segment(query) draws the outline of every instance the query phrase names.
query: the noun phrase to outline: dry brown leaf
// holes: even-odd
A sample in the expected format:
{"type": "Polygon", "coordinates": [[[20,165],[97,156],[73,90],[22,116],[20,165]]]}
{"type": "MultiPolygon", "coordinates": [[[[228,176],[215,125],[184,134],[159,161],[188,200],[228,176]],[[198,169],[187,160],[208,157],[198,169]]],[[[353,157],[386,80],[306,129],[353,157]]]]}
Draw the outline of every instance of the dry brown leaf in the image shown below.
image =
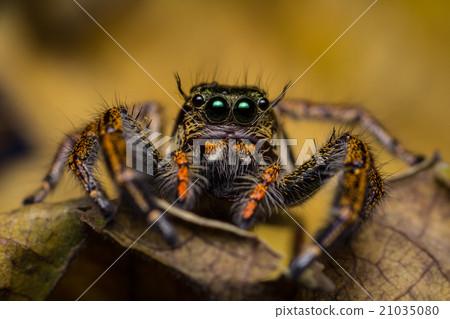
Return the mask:
{"type": "MultiPolygon", "coordinates": [[[[207,291],[212,298],[225,299],[241,299],[261,292],[263,282],[282,277],[281,257],[255,236],[228,223],[202,218],[192,213],[173,208],[169,212],[176,219],[175,223],[178,236],[178,244],[174,247],[168,246],[156,232],[149,230],[138,241],[134,241],[146,231],[147,226],[138,218],[133,218],[132,213],[124,213],[118,214],[116,219],[101,230],[124,247],[128,247],[135,242],[132,248],[189,278],[191,282],[207,291]]],[[[101,229],[101,225],[96,225],[95,220],[101,220],[96,209],[84,210],[78,214],[90,225],[97,230],[101,229]],[[95,215],[99,218],[91,218],[95,215]]],[[[163,201],[158,202],[162,207],[169,205],[163,201]]]]}
{"type": "Polygon", "coordinates": [[[23,207],[17,210],[0,214],[0,300],[41,300],[47,297],[66,270],[68,265],[82,245],[85,235],[84,229],[86,228],[73,213],[74,207],[67,204],[61,205],[55,205],[47,204],[23,207]]]}

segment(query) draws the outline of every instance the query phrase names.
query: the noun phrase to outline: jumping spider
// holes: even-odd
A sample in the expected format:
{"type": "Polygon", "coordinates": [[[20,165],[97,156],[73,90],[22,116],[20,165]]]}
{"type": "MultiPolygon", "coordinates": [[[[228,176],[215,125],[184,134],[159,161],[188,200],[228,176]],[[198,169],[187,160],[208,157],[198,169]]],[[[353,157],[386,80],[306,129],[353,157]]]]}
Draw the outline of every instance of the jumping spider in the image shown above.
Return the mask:
{"type": "MultiPolygon", "coordinates": [[[[50,190],[54,188],[66,163],[108,220],[114,216],[115,205],[108,199],[94,174],[98,154],[101,149],[112,177],[123,194],[130,198],[137,210],[146,215],[149,223],[153,223],[167,243],[173,245],[177,242],[176,233],[171,223],[156,205],[154,198],[158,196],[201,215],[210,215],[218,207],[227,214],[215,218],[232,222],[242,228],[249,228],[257,221],[279,208],[283,209],[301,204],[333,176],[340,172],[338,187],[331,210],[332,222],[316,235],[317,243],[326,249],[331,245],[350,227],[369,217],[375,206],[385,194],[382,178],[377,170],[374,159],[365,142],[349,133],[333,134],[326,144],[311,159],[296,167],[292,152],[288,151],[287,165],[280,165],[280,148],[288,145],[269,143],[273,139],[285,139],[286,135],[279,123],[279,116],[286,115],[295,119],[330,119],[358,123],[367,129],[390,151],[412,166],[422,159],[407,151],[381,127],[377,121],[363,110],[353,107],[312,104],[301,100],[280,100],[283,94],[271,103],[265,92],[258,87],[220,85],[215,82],[196,85],[187,94],[182,90],[180,80],[177,76],[178,89],[185,101],[176,119],[172,134],[175,151],[166,157],[161,154],[149,137],[151,132],[161,130],[162,122],[156,104],[145,104],[129,110],[124,106],[109,108],[82,130],[65,138],[58,151],[48,173],[37,191],[24,200],[25,204],[41,202],[50,190]],[[150,167],[155,174],[146,174],[126,165],[127,149],[126,140],[135,139],[145,146],[140,148],[141,154],[134,149],[133,156],[143,158],[143,167],[150,167]],[[230,154],[236,154],[235,163],[230,163],[230,154]]],[[[321,250],[315,243],[291,261],[291,274],[296,277],[321,254],[321,250]]]]}

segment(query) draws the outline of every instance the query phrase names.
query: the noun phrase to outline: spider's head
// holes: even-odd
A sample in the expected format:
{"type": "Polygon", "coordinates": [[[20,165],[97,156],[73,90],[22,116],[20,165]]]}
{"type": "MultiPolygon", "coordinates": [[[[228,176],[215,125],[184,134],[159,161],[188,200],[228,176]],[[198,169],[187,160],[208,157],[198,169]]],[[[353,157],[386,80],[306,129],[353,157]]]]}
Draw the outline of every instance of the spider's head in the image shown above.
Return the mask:
{"type": "Polygon", "coordinates": [[[228,138],[247,138],[255,140],[263,139],[270,140],[277,128],[277,122],[275,113],[271,106],[266,93],[260,88],[253,86],[236,86],[220,85],[216,82],[210,83],[201,83],[191,88],[189,95],[185,94],[179,85],[180,92],[185,99],[185,103],[179,117],[179,124],[184,123],[184,127],[187,137],[228,138]]]}
{"type": "Polygon", "coordinates": [[[270,104],[264,91],[256,87],[244,87],[220,85],[215,82],[211,83],[206,83],[194,86],[191,90],[189,98],[187,100],[187,104],[190,108],[195,110],[201,115],[205,122],[212,125],[225,124],[239,126],[250,126],[255,123],[260,116],[269,108],[270,104]]]}

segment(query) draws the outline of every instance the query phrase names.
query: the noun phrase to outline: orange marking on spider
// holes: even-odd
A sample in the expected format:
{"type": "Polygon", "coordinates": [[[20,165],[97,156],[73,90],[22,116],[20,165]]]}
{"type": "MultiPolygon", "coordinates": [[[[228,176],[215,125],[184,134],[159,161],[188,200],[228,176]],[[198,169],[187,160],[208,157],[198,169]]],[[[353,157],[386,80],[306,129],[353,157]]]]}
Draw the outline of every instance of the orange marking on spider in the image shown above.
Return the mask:
{"type": "Polygon", "coordinates": [[[279,174],[279,169],[280,169],[278,165],[272,165],[266,170],[261,178],[262,182],[255,188],[250,196],[250,200],[245,207],[242,215],[244,219],[248,219],[253,216],[258,205],[258,204],[265,195],[270,184],[276,181],[279,174]]]}
{"type": "Polygon", "coordinates": [[[185,153],[180,151],[177,151],[174,156],[174,160],[175,162],[178,166],[178,184],[177,191],[181,201],[184,201],[187,197],[187,193],[189,177],[188,162],[188,160],[185,153]]]}

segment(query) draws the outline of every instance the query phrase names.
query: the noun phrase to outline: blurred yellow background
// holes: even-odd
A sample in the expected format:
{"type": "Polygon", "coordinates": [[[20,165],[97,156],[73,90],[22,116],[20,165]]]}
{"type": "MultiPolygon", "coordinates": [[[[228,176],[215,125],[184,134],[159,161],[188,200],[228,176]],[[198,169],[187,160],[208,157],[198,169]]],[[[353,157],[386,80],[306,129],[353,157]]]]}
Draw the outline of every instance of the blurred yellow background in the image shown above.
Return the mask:
{"type": "MultiPolygon", "coordinates": [[[[249,83],[255,83],[260,74],[263,86],[274,99],[288,80],[294,80],[310,66],[372,2],[359,0],[260,1],[164,1],[79,0],[80,4],[181,104],[173,74],[179,71],[185,91],[198,80],[210,79],[217,69],[216,81],[241,84],[247,71],[249,83]]],[[[0,212],[20,206],[22,198],[37,187],[63,134],[83,125],[101,109],[103,97],[109,104],[119,100],[131,103],[157,99],[165,106],[167,123],[169,128],[179,109],[167,94],[108,37],[72,0],[46,1],[5,1],[0,4],[0,90],[10,103],[5,111],[30,144],[32,149],[28,155],[9,162],[0,168],[0,212]]],[[[429,156],[437,149],[449,160],[450,72],[450,2],[444,1],[380,0],[287,92],[287,98],[298,97],[323,102],[361,104],[381,121],[387,129],[411,150],[429,156]]],[[[324,124],[286,121],[291,138],[317,138],[318,144],[324,143],[334,123],[324,124]]],[[[70,178],[64,178],[55,194],[48,199],[52,201],[82,196],[81,188],[70,178]]],[[[383,151],[370,139],[381,162],[387,162],[383,169],[386,174],[393,174],[405,168],[405,164],[383,151]]]]}

